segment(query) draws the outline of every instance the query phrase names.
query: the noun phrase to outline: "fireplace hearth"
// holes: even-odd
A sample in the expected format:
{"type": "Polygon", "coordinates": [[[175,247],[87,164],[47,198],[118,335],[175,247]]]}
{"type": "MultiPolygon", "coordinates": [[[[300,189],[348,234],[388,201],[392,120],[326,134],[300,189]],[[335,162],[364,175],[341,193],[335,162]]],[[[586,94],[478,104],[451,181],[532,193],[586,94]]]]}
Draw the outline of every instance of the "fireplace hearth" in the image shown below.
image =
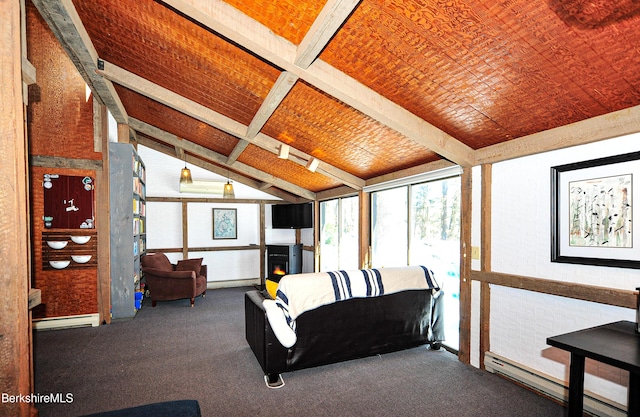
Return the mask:
{"type": "Polygon", "coordinates": [[[294,274],[298,274],[302,272],[302,244],[296,244],[294,245],[267,245],[267,279],[275,282],[279,282],[280,278],[285,275],[294,274]]]}

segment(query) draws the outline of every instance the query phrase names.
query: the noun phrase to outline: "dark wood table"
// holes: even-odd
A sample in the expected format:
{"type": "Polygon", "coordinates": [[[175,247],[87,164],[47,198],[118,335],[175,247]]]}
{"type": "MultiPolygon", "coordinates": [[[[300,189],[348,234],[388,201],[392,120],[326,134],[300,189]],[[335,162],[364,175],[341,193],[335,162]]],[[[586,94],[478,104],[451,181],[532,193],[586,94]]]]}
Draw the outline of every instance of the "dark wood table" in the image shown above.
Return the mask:
{"type": "Polygon", "coordinates": [[[629,371],[628,402],[628,416],[640,416],[640,335],[635,332],[636,324],[625,320],[548,338],[547,344],[571,352],[571,358],[569,384],[569,392],[568,413],[569,417],[583,417],[583,410],[585,357],[629,371]]]}

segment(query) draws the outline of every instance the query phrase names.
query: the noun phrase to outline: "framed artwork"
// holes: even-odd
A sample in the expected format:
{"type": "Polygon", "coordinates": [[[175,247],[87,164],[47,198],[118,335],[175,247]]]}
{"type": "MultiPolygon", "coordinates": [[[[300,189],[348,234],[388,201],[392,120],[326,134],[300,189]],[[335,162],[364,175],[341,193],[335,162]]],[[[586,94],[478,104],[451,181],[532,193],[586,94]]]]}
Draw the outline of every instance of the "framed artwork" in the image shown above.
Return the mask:
{"type": "Polygon", "coordinates": [[[633,220],[639,218],[640,207],[633,198],[639,195],[637,178],[640,178],[640,151],[626,154],[557,166],[551,168],[551,262],[558,262],[629,268],[640,268],[640,232],[634,229],[633,220]]]}
{"type": "Polygon", "coordinates": [[[229,209],[213,208],[213,239],[237,239],[237,209],[229,209]]]}

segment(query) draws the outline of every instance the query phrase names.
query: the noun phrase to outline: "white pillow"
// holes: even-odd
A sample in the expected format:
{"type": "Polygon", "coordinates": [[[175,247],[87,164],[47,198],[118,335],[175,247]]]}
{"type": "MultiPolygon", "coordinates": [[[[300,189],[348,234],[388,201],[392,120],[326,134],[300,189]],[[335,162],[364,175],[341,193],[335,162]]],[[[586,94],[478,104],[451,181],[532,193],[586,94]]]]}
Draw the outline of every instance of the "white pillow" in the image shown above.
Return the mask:
{"type": "Polygon", "coordinates": [[[292,347],[297,342],[297,337],[295,333],[287,323],[284,313],[274,300],[264,299],[263,303],[267,316],[269,322],[279,342],[286,348],[292,347]]]}

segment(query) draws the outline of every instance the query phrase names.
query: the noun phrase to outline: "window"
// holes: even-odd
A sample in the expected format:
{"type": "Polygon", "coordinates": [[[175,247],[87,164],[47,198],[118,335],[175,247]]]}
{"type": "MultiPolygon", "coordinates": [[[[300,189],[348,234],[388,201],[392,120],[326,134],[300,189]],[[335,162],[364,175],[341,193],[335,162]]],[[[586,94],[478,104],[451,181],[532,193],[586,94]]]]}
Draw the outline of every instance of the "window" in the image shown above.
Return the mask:
{"type": "Polygon", "coordinates": [[[349,197],[320,202],[320,271],[355,269],[359,268],[358,262],[359,234],[358,216],[359,210],[358,197],[349,197]]]}

